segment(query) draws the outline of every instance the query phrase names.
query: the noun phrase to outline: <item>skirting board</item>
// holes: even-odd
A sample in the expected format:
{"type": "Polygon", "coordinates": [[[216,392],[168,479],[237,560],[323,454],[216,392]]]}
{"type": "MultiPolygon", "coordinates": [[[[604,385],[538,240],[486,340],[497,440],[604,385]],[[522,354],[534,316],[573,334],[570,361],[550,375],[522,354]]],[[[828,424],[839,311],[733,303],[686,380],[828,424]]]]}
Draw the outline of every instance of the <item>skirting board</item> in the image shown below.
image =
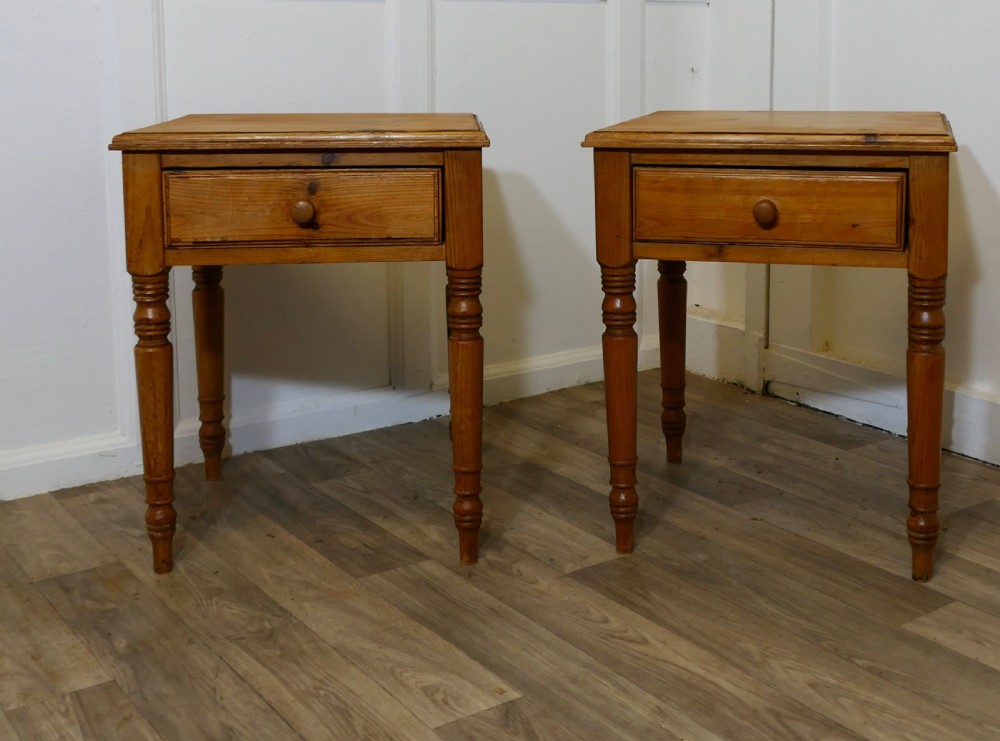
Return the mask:
{"type": "MultiPolygon", "coordinates": [[[[230,452],[236,454],[422,420],[448,413],[447,376],[437,378],[433,390],[418,392],[387,388],[344,394],[307,405],[298,402],[285,408],[240,410],[228,421],[230,452]]],[[[87,483],[141,474],[141,453],[136,432],[131,436],[118,432],[0,452],[0,501],[87,483]]],[[[600,380],[604,377],[600,344],[591,347],[511,362],[491,364],[484,369],[484,401],[488,405],[600,380]]],[[[743,366],[740,328],[693,317],[688,318],[688,366],[694,373],[739,382],[743,366]]],[[[175,437],[175,459],[177,466],[200,460],[196,419],[184,419],[177,425],[175,437]]],[[[658,367],[658,337],[654,334],[641,337],[639,355],[639,370],[658,367]]]]}
{"type": "Polygon", "coordinates": [[[743,327],[735,323],[688,315],[686,331],[686,369],[694,374],[728,382],[742,384],[747,383],[746,374],[747,349],[745,344],[743,327]]]}
{"type": "MultiPolygon", "coordinates": [[[[432,391],[405,391],[388,388],[344,394],[305,405],[238,411],[229,422],[231,453],[236,454],[422,420],[448,413],[447,377],[440,377],[432,391]]],[[[813,353],[806,353],[789,348],[771,348],[764,351],[765,369],[770,380],[769,389],[773,394],[901,434],[905,432],[905,389],[902,378],[813,353]]],[[[136,436],[110,433],[0,453],[0,499],[10,499],[81,484],[141,473],[141,453],[136,436]]],[[[525,360],[487,365],[484,374],[484,400],[489,405],[603,379],[600,344],[585,349],[554,353],[525,360]]],[[[945,448],[972,457],[1000,465],[1000,399],[986,398],[967,389],[948,389],[945,400],[945,448]]],[[[741,326],[695,316],[688,317],[687,368],[696,374],[738,383],[744,382],[746,350],[741,326]]],[[[175,440],[175,461],[180,465],[200,460],[196,419],[180,421],[175,440]]],[[[639,369],[658,367],[658,336],[646,333],[640,340],[639,369]]]]}
{"type": "MultiPolygon", "coordinates": [[[[229,453],[237,454],[426,419],[448,413],[447,391],[427,392],[401,391],[385,388],[337,395],[328,399],[318,399],[308,407],[301,402],[267,409],[238,410],[227,422],[229,433],[229,453]]],[[[137,430],[133,438],[120,433],[94,436],[0,453],[0,501],[78,485],[140,474],[142,457],[137,430]]],[[[197,419],[186,419],[175,425],[175,465],[184,465],[201,459],[197,419]]]]}
{"type": "Polygon", "coordinates": [[[137,473],[141,455],[137,445],[121,433],[110,433],[21,448],[0,453],[0,500],[8,500],[65,487],[126,476],[137,473]]]}
{"type": "MultiPolygon", "coordinates": [[[[778,346],[764,350],[764,367],[768,393],[901,435],[906,435],[906,386],[902,374],[867,368],[827,355],[778,346]]],[[[946,386],[944,398],[943,448],[947,450],[1000,466],[1000,398],[987,396],[967,387],[946,386]]]]}

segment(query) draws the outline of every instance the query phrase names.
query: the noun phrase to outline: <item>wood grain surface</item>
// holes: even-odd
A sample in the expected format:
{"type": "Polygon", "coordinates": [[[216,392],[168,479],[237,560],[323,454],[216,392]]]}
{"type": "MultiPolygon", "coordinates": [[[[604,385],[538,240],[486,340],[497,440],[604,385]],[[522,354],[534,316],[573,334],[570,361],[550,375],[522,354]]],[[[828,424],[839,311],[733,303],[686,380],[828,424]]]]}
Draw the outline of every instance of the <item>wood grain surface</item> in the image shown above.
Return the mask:
{"type": "Polygon", "coordinates": [[[600,383],[495,406],[485,411],[483,550],[475,567],[455,560],[447,418],[225,459],[223,480],[205,482],[199,464],[180,468],[175,572],[158,576],[149,569],[141,479],[133,477],[0,504],[0,738],[145,739],[637,739],[990,739],[1000,736],[1000,561],[1000,470],[946,454],[941,473],[951,495],[942,511],[938,575],[927,585],[910,580],[897,510],[906,499],[906,441],[847,421],[688,375],[684,462],[668,465],[663,454],[658,374],[638,374],[638,481],[642,494],[635,553],[619,557],[607,521],[604,396],[600,383]]]}
{"type": "Polygon", "coordinates": [[[440,146],[480,148],[489,145],[489,141],[477,117],[472,114],[421,113],[415,114],[321,114],[194,114],[116,135],[109,149],[126,151],[161,150],[183,151],[260,149],[262,145],[275,149],[390,149],[395,147],[440,146]]]}
{"type": "Polygon", "coordinates": [[[788,244],[856,247],[902,250],[904,232],[902,225],[905,197],[905,172],[876,172],[657,167],[635,167],[633,173],[635,192],[635,240],[640,241],[788,244]],[[759,204],[768,203],[774,209],[773,223],[760,224],[755,220],[754,209],[759,204]]]}
{"type": "Polygon", "coordinates": [[[440,242],[440,170],[436,168],[361,168],[357,169],[245,170],[196,170],[167,172],[164,177],[167,247],[208,243],[289,242],[395,240],[431,243],[440,242]],[[299,203],[310,204],[314,215],[302,225],[293,220],[292,206],[299,203]]]}
{"type": "Polygon", "coordinates": [[[935,112],[752,111],[658,111],[593,132],[586,136],[583,146],[596,148],[723,149],[836,150],[923,151],[934,152],[957,151],[949,123],[943,114],[935,112]]]}

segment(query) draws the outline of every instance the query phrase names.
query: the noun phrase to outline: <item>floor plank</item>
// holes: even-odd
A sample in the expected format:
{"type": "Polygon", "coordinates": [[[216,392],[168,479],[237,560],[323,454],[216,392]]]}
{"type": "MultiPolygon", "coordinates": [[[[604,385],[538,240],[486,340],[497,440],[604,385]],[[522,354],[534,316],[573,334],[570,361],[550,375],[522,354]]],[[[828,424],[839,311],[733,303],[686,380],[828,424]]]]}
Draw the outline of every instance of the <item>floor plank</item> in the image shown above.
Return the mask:
{"type": "Polygon", "coordinates": [[[524,698],[516,700],[456,721],[437,729],[438,736],[445,741],[584,741],[584,739],[550,717],[544,710],[524,698]]]}
{"type": "Polygon", "coordinates": [[[151,573],[146,562],[146,547],[135,548],[137,541],[144,546],[141,513],[142,506],[128,486],[67,500],[69,510],[90,529],[114,525],[116,537],[105,541],[138,578],[175,613],[177,619],[225,661],[305,738],[319,738],[329,734],[338,738],[390,739],[402,734],[414,739],[434,737],[427,727],[367,675],[240,574],[228,563],[198,541],[190,542],[185,550],[184,567],[165,580],[151,573]]]}
{"type": "Polygon", "coordinates": [[[64,620],[83,641],[146,719],[163,735],[174,738],[265,737],[288,738],[296,736],[288,724],[214,652],[182,625],[157,597],[122,564],[113,564],[39,581],[38,587],[64,620]]]}
{"type": "MultiPolygon", "coordinates": [[[[246,503],[354,576],[360,576],[417,561],[421,555],[391,535],[320,492],[306,482],[273,466],[264,456],[242,456],[231,461],[227,468],[227,479],[216,483],[239,492],[239,500],[246,503]]],[[[195,469],[187,469],[184,474],[195,473],[195,469]]]]}
{"type": "Polygon", "coordinates": [[[56,698],[17,708],[9,714],[12,727],[22,739],[98,739],[110,741],[151,741],[161,739],[150,723],[144,718],[114,682],[109,682],[56,698]]]}
{"type": "MultiPolygon", "coordinates": [[[[239,500],[232,499],[223,490],[221,503],[207,499],[199,508],[207,513],[189,525],[189,532],[256,587],[358,667],[425,724],[434,727],[516,698],[518,693],[444,639],[406,617],[398,607],[384,600],[315,549],[315,543],[305,543],[239,500]]],[[[192,488],[191,494],[205,494],[221,489],[212,483],[192,488]]]]}
{"type": "Polygon", "coordinates": [[[1000,618],[959,602],[955,602],[903,626],[911,631],[1000,672],[1000,618]]]}
{"type": "Polygon", "coordinates": [[[486,409],[480,564],[458,563],[448,420],[443,418],[227,459],[220,482],[204,482],[200,465],[178,469],[174,573],[152,574],[141,478],[99,483],[0,505],[0,738],[360,738],[385,739],[886,738],[986,739],[1000,737],[1000,623],[1000,469],[946,454],[943,459],[942,532],[933,581],[918,585],[909,578],[909,548],[904,536],[906,440],[695,376],[688,379],[689,429],[681,465],[665,462],[656,372],[639,374],[639,511],[635,554],[617,556],[609,509],[604,387],[592,383],[486,409]]]}
{"type": "Polygon", "coordinates": [[[539,700],[554,719],[586,738],[633,739],[641,737],[674,738],[718,738],[664,698],[658,698],[604,668],[593,657],[563,641],[538,624],[481,591],[466,579],[431,561],[366,577],[364,581],[390,601],[405,603],[408,614],[425,625],[447,634],[448,639],[522,691],[539,700]],[[422,599],[408,602],[403,595],[413,589],[416,584],[422,599]]]}
{"type": "Polygon", "coordinates": [[[613,599],[607,599],[507,544],[491,550],[468,578],[469,582],[594,658],[611,671],[660,698],[667,698],[700,725],[723,738],[749,737],[779,739],[823,738],[858,738],[848,729],[738,669],[721,653],[706,650],[677,633],[639,616],[613,599]],[[726,703],[718,703],[719,696],[727,697],[726,703]]]}
{"type": "Polygon", "coordinates": [[[640,559],[611,561],[576,575],[581,581],[657,624],[673,626],[691,640],[721,651],[742,670],[865,738],[961,739],[995,737],[1000,731],[1000,724],[983,725],[967,720],[943,705],[936,705],[933,713],[913,712],[913,708],[925,708],[927,703],[904,684],[895,684],[825,650],[808,650],[809,642],[798,638],[781,625],[756,618],[732,603],[722,605],[695,589],[683,588],[668,572],[640,559]]]}
{"type": "MultiPolygon", "coordinates": [[[[528,505],[524,500],[508,494],[495,476],[489,479],[489,506],[485,509],[483,530],[480,535],[481,548],[488,549],[491,543],[499,539],[508,541],[564,572],[570,571],[615,557],[605,546],[603,538],[569,526],[562,517],[528,505]]],[[[426,517],[407,517],[407,511],[412,505],[411,488],[387,482],[382,472],[317,482],[316,487],[363,515],[373,518],[382,501],[393,500],[401,509],[401,516],[411,522],[426,517]]],[[[432,537],[439,542],[433,551],[427,552],[422,538],[413,539],[413,524],[407,524],[392,533],[429,557],[446,552],[450,558],[458,546],[451,515],[452,497],[433,502],[442,512],[438,517],[444,530],[438,529],[432,537]],[[439,539],[446,541],[444,548],[439,539]]],[[[419,459],[427,456],[408,456],[404,450],[398,450],[397,462],[414,470],[422,465],[419,459]]],[[[447,470],[448,459],[442,457],[429,459],[436,470],[447,470]]],[[[390,518],[384,517],[379,522],[391,522],[390,518]]]]}
{"type": "MultiPolygon", "coordinates": [[[[0,710],[0,741],[19,741],[20,737],[11,723],[6,713],[2,710],[0,710]]],[[[34,738],[37,736],[33,734],[28,734],[27,738],[34,738]]]]}
{"type": "Polygon", "coordinates": [[[0,541],[30,580],[38,580],[108,564],[114,560],[111,554],[93,537],[69,516],[52,495],[43,494],[17,500],[0,502],[0,541]]]}
{"type": "MultiPolygon", "coordinates": [[[[1000,724],[1000,707],[992,703],[1000,674],[910,633],[896,624],[894,611],[862,610],[814,588],[815,580],[801,581],[766,567],[712,541],[695,536],[676,526],[665,537],[647,545],[643,552],[644,559],[660,568],[656,578],[667,579],[661,587],[671,595],[696,588],[706,602],[727,603],[754,616],[742,618],[750,642],[757,633],[769,631],[776,626],[800,639],[853,664],[867,672],[921,696],[925,701],[946,705],[963,718],[986,727],[1000,724]]],[[[931,597],[925,606],[928,611],[941,602],[936,595],[911,582],[914,594],[931,597]]],[[[861,582],[858,587],[866,592],[877,593],[876,587],[861,582]]]]}
{"type": "Polygon", "coordinates": [[[29,583],[6,550],[0,548],[0,625],[3,635],[0,645],[0,709],[9,711],[25,705],[43,701],[108,681],[109,675],[68,626],[46,601],[36,584],[29,583]]]}
{"type": "Polygon", "coordinates": [[[312,483],[316,481],[327,480],[361,472],[365,467],[363,463],[339,451],[326,440],[320,440],[261,452],[262,456],[284,472],[292,473],[301,480],[312,483]]]}

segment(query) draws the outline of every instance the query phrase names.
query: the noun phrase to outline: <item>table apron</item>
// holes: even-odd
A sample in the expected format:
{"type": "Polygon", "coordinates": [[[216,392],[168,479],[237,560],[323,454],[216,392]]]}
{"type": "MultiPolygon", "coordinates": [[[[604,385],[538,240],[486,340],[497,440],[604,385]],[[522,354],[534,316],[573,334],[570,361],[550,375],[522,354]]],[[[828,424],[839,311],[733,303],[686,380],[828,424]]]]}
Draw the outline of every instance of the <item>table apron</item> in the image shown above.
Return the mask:
{"type": "Polygon", "coordinates": [[[837,247],[808,247],[729,244],[634,242],[632,246],[634,258],[680,261],[732,262],[801,265],[876,267],[908,267],[908,255],[907,251],[866,249],[853,249],[837,247]]]}

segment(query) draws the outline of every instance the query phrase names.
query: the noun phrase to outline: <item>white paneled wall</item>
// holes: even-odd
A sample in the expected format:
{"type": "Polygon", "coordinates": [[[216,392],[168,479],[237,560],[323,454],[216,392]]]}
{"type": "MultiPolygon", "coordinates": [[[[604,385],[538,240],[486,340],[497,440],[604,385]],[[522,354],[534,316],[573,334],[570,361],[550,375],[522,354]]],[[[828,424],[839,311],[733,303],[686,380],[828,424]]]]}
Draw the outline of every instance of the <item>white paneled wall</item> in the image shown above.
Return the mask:
{"type": "Polygon", "coordinates": [[[4,3],[0,4],[0,137],[0,253],[3,257],[0,304],[0,497],[29,493],[74,478],[74,466],[62,462],[80,451],[112,450],[128,443],[120,431],[120,367],[110,246],[106,159],[105,66],[101,55],[105,16],[93,3],[4,3]]]}
{"type": "MultiPolygon", "coordinates": [[[[484,282],[487,400],[496,401],[600,378],[600,288],[593,252],[592,154],[578,145],[588,131],[657,107],[743,106],[746,88],[731,100],[723,50],[733,45],[761,50],[766,64],[753,75],[766,79],[769,36],[746,24],[746,8],[769,7],[769,0],[702,3],[631,0],[111,0],[54,4],[14,0],[1,5],[3,69],[18,71],[0,82],[9,113],[0,121],[0,134],[19,145],[4,151],[2,243],[9,267],[0,296],[6,316],[0,372],[0,498],[137,472],[140,462],[131,360],[130,291],[124,269],[118,156],[104,149],[116,132],[192,112],[275,111],[474,111],[483,119],[494,146],[485,152],[486,258],[484,282]]],[[[348,265],[226,268],[228,408],[233,452],[340,434],[447,412],[442,269],[435,265],[348,265]]],[[[196,459],[197,413],[188,270],[174,270],[172,290],[177,373],[177,462],[196,459]]],[[[708,267],[698,303],[720,316],[743,315],[726,270],[708,267]]],[[[640,318],[645,363],[655,362],[655,325],[640,318]]],[[[639,297],[647,310],[652,289],[649,269],[639,297]]],[[[755,52],[734,67],[756,66],[761,54],[755,52]]]]}
{"type": "Polygon", "coordinates": [[[0,363],[0,409],[7,422],[0,429],[0,450],[45,445],[57,439],[71,439],[91,434],[105,435],[116,431],[114,344],[108,330],[112,304],[108,295],[110,264],[107,248],[107,193],[92,183],[92,174],[103,168],[103,111],[100,104],[103,83],[99,50],[89,40],[100,39],[102,16],[86,3],[60,9],[53,4],[26,4],[0,6],[1,44],[12,59],[0,72],[0,100],[4,101],[4,144],[0,152],[0,224],[20,226],[3,245],[3,268],[11,289],[0,291],[0,314],[3,318],[0,363]],[[65,40],[48,31],[62,15],[82,33],[65,40]],[[77,396],[77,386],[90,390],[84,398],[77,396]],[[67,418],[61,412],[68,407],[76,412],[67,418]]]}
{"type": "MultiPolygon", "coordinates": [[[[323,431],[294,433],[295,419],[305,411],[315,414],[325,410],[334,424],[339,410],[353,416],[357,393],[390,385],[387,271],[383,264],[226,267],[223,284],[227,295],[227,362],[232,430],[253,426],[253,432],[233,440],[235,450],[284,444],[290,431],[294,438],[312,437],[323,431]]],[[[305,112],[385,110],[384,4],[367,2],[247,2],[243,0],[172,0],[162,3],[165,115],[170,118],[191,113],[287,111],[305,112]]],[[[179,418],[189,438],[197,416],[189,270],[174,270],[175,333],[179,372],[179,418]]]]}
{"type": "MultiPolygon", "coordinates": [[[[968,0],[941,3],[931,0],[777,0],[775,47],[775,108],[789,109],[814,107],[841,110],[941,110],[950,118],[960,150],[951,158],[950,243],[945,345],[947,356],[944,443],[947,448],[1000,464],[1000,345],[996,341],[996,318],[1000,313],[1000,253],[995,246],[1000,229],[1000,146],[995,123],[1000,117],[1000,96],[996,94],[1000,53],[995,36],[1000,24],[1000,6],[968,0]]],[[[763,371],[774,393],[905,434],[906,271],[838,268],[775,268],[772,277],[770,351],[763,371]]]]}
{"type": "MultiPolygon", "coordinates": [[[[140,459],[134,395],[130,288],[124,269],[119,155],[105,150],[114,133],[195,111],[471,111],[480,115],[494,145],[484,153],[486,397],[497,401],[600,378],[601,293],[594,257],[591,153],[578,145],[589,130],[660,108],[931,108],[949,112],[962,148],[955,160],[948,351],[952,409],[973,421],[950,430],[952,446],[1000,461],[999,438],[998,344],[989,341],[1000,303],[994,277],[1000,270],[990,236],[997,232],[1000,150],[995,137],[997,48],[992,39],[1000,12],[973,1],[887,0],[876,7],[860,0],[68,0],[0,2],[0,137],[0,242],[5,268],[0,280],[0,499],[139,472],[140,459]]],[[[229,268],[226,272],[230,426],[232,452],[331,436],[447,412],[442,268],[436,264],[229,268]]],[[[692,265],[689,365],[696,371],[757,386],[770,379],[773,387],[861,418],[898,400],[903,277],[830,270],[771,273],[763,267],[692,265]],[[872,398],[860,401],[816,376],[863,377],[872,398]]],[[[178,463],[197,458],[195,389],[188,271],[174,275],[178,463]]],[[[644,264],[639,285],[641,364],[656,363],[655,267],[644,264]]]]}
{"type": "MultiPolygon", "coordinates": [[[[560,377],[569,363],[593,360],[601,326],[598,272],[592,247],[593,217],[584,210],[593,203],[591,157],[579,144],[586,131],[603,124],[605,113],[605,3],[442,2],[437,4],[435,100],[440,110],[469,109],[479,114],[494,144],[484,155],[485,258],[483,296],[486,376],[505,379],[501,397],[518,396],[541,389],[530,377],[532,367],[558,374],[542,386],[573,384],[575,377],[560,377]]],[[[496,388],[487,395],[496,400],[496,388]]],[[[438,369],[447,369],[440,358],[438,369]]]]}
{"type": "MultiPolygon", "coordinates": [[[[644,78],[641,114],[663,109],[768,109],[771,91],[772,0],[714,0],[710,3],[646,3],[643,21],[645,27],[644,78]]],[[[696,372],[760,388],[758,359],[765,334],[766,312],[766,271],[760,266],[689,262],[687,268],[689,311],[688,334],[688,367],[696,372]]],[[[641,323],[641,348],[650,353],[659,347],[656,324],[655,263],[644,260],[641,305],[646,322],[641,323]]]]}

